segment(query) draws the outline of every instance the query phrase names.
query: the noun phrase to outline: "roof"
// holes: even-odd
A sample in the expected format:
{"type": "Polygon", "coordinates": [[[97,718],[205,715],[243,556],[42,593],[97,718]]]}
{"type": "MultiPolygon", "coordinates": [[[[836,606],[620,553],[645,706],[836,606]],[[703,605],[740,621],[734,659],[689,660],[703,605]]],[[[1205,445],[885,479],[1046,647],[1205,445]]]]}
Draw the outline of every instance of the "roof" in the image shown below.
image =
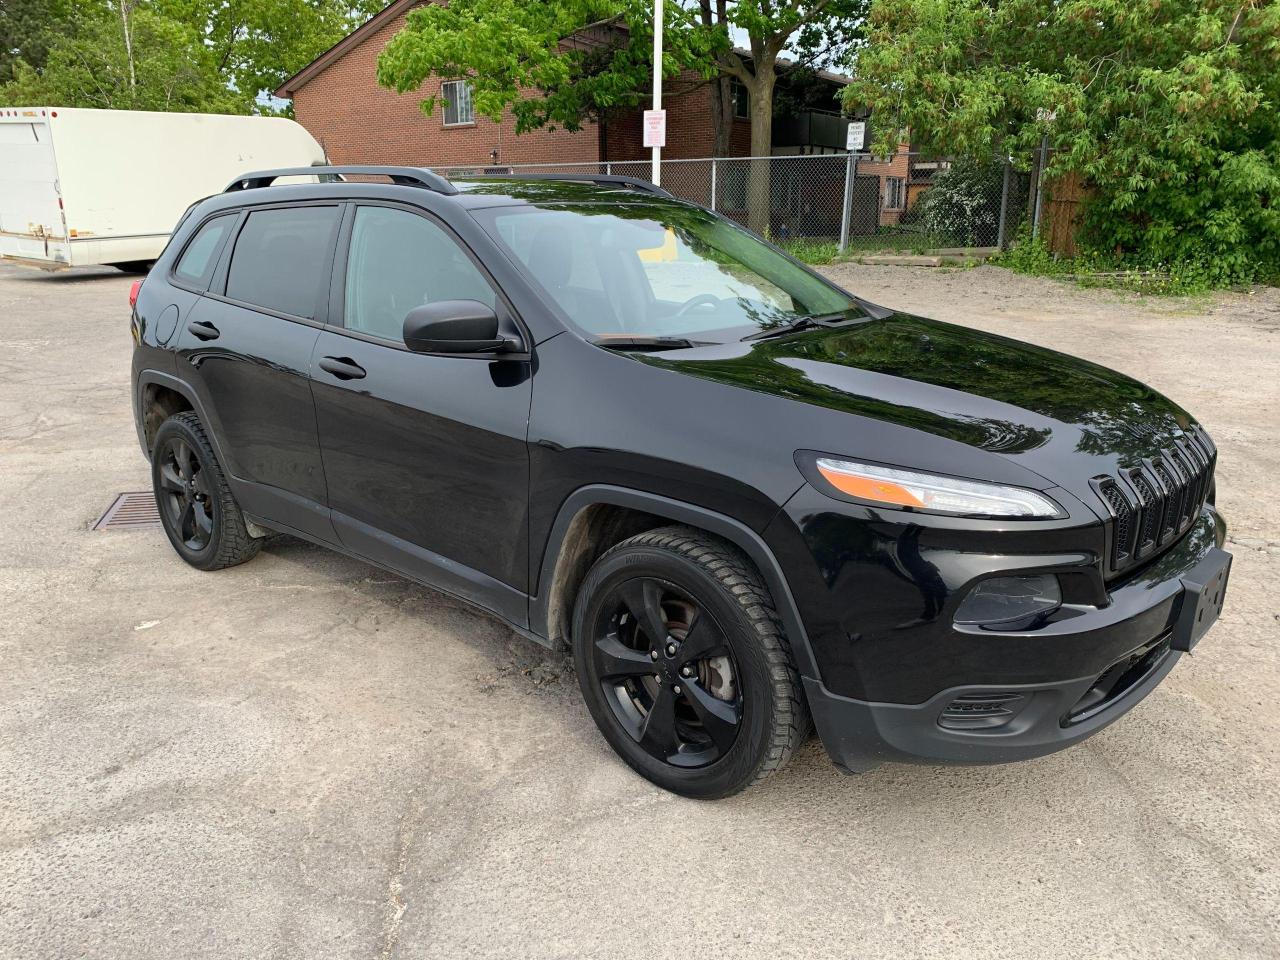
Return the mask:
{"type": "MultiPolygon", "coordinates": [[[[842,86],[852,83],[852,78],[844,74],[824,69],[814,69],[812,73],[825,80],[842,86]]],[[[775,61],[778,68],[783,71],[789,70],[798,67],[797,62],[779,55],[775,61]]],[[[746,61],[751,61],[753,57],[750,50],[736,46],[733,52],[746,61]]]]}
{"type": "Polygon", "coordinates": [[[364,23],[321,54],[282,84],[273,94],[280,98],[291,98],[294,92],[308,82],[338,59],[376,33],[385,25],[426,0],[393,0],[389,4],[364,23]]]}
{"type": "MultiPolygon", "coordinates": [[[[273,92],[275,96],[284,99],[291,98],[296,90],[303,86],[338,59],[376,33],[386,24],[417,6],[431,0],[393,0],[389,4],[364,23],[321,54],[286,81],[273,92]]],[[[813,71],[820,78],[839,85],[845,85],[851,82],[851,78],[843,74],[823,69],[813,71]]],[[[795,61],[780,56],[776,63],[784,70],[796,67],[795,61]]],[[[747,60],[751,60],[751,51],[741,48],[735,48],[734,52],[747,60]]]]}
{"type": "Polygon", "coordinates": [[[684,203],[668,195],[652,193],[621,185],[575,180],[567,175],[566,179],[542,179],[514,177],[474,178],[452,178],[451,182],[459,191],[458,198],[465,207],[476,207],[507,203],[553,204],[589,202],[611,202],[633,204],[660,204],[684,203]]]}

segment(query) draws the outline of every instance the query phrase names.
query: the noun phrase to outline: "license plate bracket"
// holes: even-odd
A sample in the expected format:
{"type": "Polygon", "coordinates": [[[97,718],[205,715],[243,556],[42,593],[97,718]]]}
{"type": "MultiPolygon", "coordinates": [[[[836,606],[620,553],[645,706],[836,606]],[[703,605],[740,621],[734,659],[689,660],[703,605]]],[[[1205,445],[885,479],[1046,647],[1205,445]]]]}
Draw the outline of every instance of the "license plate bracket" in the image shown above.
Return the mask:
{"type": "Polygon", "coordinates": [[[1231,553],[1213,547],[1197,565],[1180,578],[1184,589],[1180,608],[1171,639],[1171,649],[1190,652],[1221,614],[1232,561],[1231,553]]]}

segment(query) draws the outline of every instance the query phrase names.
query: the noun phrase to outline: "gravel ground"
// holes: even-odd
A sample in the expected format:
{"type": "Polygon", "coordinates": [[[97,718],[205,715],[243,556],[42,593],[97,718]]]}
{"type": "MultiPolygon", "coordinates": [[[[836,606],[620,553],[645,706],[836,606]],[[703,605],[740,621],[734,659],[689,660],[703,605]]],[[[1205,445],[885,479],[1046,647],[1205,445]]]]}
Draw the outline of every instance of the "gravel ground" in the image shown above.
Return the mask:
{"type": "Polygon", "coordinates": [[[0,957],[144,957],[832,957],[1280,957],[1280,656],[1280,514],[1265,483],[1280,473],[1280,291],[1159,302],[1018,277],[989,266],[967,271],[842,266],[832,272],[869,299],[1074,352],[1140,377],[1196,413],[1220,445],[1219,498],[1237,542],[1231,595],[1222,623],[1133,714],[1074,750],[1036,761],[993,768],[884,767],[854,779],[835,773],[815,741],[772,781],[724,803],[694,803],[657,791],[617,762],[590,723],[567,664],[463,605],[364,565],[288,539],[275,542],[250,564],[210,576],[179,564],[158,530],[95,534],[88,527],[116,492],[148,487],[128,408],[127,278],[107,270],[48,276],[0,266],[0,846],[0,957]]]}

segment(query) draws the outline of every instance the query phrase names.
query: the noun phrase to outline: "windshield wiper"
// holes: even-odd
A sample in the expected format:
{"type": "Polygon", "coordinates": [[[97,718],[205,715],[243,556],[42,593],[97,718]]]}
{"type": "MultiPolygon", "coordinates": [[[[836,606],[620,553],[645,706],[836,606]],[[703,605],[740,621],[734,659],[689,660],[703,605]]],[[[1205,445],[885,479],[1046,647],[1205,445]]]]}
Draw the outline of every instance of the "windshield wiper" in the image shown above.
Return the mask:
{"type": "Polygon", "coordinates": [[[815,327],[827,327],[840,326],[847,322],[865,320],[865,317],[848,317],[848,311],[839,311],[826,314],[801,316],[788,323],[766,329],[743,337],[742,341],[750,341],[775,337],[815,327]]]}
{"type": "Polygon", "coordinates": [[[707,342],[696,341],[682,337],[660,336],[601,336],[593,339],[594,344],[610,349],[659,350],[693,348],[691,347],[708,345],[707,342]]]}

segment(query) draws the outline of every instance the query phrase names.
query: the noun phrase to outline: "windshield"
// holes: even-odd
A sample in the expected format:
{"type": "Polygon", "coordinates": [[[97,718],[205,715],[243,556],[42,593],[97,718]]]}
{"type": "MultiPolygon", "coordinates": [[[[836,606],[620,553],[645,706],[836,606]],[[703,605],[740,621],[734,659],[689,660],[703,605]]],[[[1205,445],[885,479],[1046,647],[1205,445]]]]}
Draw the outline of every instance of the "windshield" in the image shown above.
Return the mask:
{"type": "Polygon", "coordinates": [[[837,314],[859,309],[849,296],[760,241],[756,236],[699,208],[663,203],[570,203],[491,208],[475,211],[475,215],[580,331],[597,338],[674,337],[700,342],[725,342],[795,322],[801,317],[837,314]]]}

